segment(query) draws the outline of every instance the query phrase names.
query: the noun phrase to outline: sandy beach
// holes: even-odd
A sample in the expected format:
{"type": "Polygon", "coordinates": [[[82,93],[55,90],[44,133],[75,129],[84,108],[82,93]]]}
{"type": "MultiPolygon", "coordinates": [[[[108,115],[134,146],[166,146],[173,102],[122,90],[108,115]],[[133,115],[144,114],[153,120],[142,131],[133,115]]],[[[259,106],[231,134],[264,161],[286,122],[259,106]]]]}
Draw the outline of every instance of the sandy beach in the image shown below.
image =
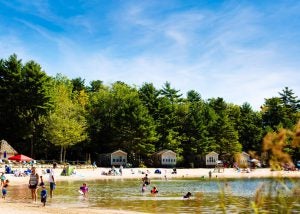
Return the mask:
{"type": "MultiPolygon", "coordinates": [[[[149,178],[164,178],[165,176],[168,178],[209,178],[209,171],[213,172],[212,173],[212,178],[262,178],[281,177],[300,178],[300,171],[272,171],[268,168],[260,168],[253,170],[248,173],[244,171],[239,172],[232,168],[225,168],[224,172],[214,172],[214,169],[208,168],[199,168],[181,169],[177,169],[177,174],[172,174],[173,169],[169,169],[159,168],[162,174],[154,174],[156,168],[127,168],[123,169],[122,175],[101,175],[105,172],[109,172],[110,168],[99,168],[94,169],[88,168],[75,169],[75,173],[70,176],[64,176],[60,175],[62,169],[60,168],[55,169],[55,175],[56,181],[66,181],[79,180],[84,181],[102,179],[141,179],[145,174],[149,174],[149,178]]],[[[17,177],[12,174],[6,174],[6,176],[10,181],[10,185],[20,185],[24,184],[27,185],[29,177],[28,176],[22,177],[17,177]]],[[[36,172],[40,175],[44,175],[45,168],[38,167],[36,172]]]]}
{"type": "MultiPolygon", "coordinates": [[[[103,175],[103,172],[108,172],[109,168],[82,168],[74,170],[76,173],[70,176],[60,176],[62,169],[58,167],[55,171],[55,175],[56,181],[85,181],[101,179],[141,179],[146,174],[148,174],[149,178],[159,178],[164,179],[166,176],[168,179],[177,178],[200,178],[209,179],[209,171],[212,171],[212,179],[241,178],[260,178],[279,177],[300,178],[300,171],[272,171],[268,168],[262,168],[256,169],[248,173],[246,172],[238,172],[234,169],[230,168],[226,168],[223,172],[213,172],[214,169],[205,168],[181,169],[177,169],[177,174],[172,174],[173,169],[166,169],[160,168],[161,174],[154,174],[156,168],[143,168],[123,169],[122,175],[103,175]]],[[[1,211],[7,213],[11,211],[16,214],[21,213],[68,213],[73,214],[85,212],[94,213],[138,213],[135,212],[119,210],[84,208],[75,208],[69,209],[50,207],[41,207],[40,203],[34,204],[20,203],[2,200],[0,201],[1,211]]],[[[29,177],[17,177],[13,175],[6,175],[6,176],[10,181],[10,185],[28,185],[29,177]]],[[[38,167],[37,172],[42,176],[45,172],[45,168],[38,167]]]]}

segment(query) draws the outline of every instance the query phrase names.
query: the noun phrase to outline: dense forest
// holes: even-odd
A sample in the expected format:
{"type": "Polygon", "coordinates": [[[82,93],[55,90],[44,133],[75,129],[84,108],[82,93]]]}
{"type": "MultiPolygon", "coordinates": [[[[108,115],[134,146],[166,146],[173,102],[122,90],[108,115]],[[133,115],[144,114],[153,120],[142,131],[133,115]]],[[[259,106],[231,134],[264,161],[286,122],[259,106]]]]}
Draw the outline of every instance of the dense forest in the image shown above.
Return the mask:
{"type": "MultiPolygon", "coordinates": [[[[116,149],[121,149],[128,152],[128,159],[134,166],[143,165],[151,166],[150,157],[154,152],[164,149],[170,149],[176,152],[178,165],[183,166],[189,166],[195,156],[202,155],[212,151],[219,153],[222,159],[228,160],[236,153],[243,151],[262,156],[262,142],[265,135],[271,132],[277,132],[282,128],[293,130],[300,117],[300,101],[291,88],[285,87],[273,97],[266,98],[259,111],[254,111],[248,102],[241,106],[229,103],[220,97],[203,100],[200,93],[192,89],[184,96],[167,82],[159,89],[154,87],[153,83],[145,83],[139,87],[131,86],[123,82],[119,81],[107,86],[100,80],[91,81],[88,86],[82,78],[71,79],[60,74],[53,77],[47,75],[39,64],[33,61],[24,63],[16,55],[12,55],[7,59],[0,59],[0,139],[6,139],[18,152],[31,156],[36,159],[70,161],[98,160],[99,154],[110,152],[116,149]]],[[[284,148],[294,159],[300,156],[300,149],[288,145],[284,148]]]]}

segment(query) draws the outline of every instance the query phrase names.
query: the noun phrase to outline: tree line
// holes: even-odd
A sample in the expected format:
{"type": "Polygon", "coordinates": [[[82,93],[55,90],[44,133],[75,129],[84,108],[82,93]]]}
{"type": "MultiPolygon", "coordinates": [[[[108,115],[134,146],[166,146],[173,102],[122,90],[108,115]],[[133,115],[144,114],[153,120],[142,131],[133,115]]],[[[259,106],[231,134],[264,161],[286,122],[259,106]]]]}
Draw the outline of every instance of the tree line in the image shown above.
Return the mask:
{"type": "MultiPolygon", "coordinates": [[[[33,61],[24,63],[14,54],[7,59],[0,59],[0,138],[8,141],[18,152],[30,155],[35,159],[58,160],[98,160],[99,154],[121,149],[128,153],[128,160],[135,166],[144,164],[148,166],[152,165],[150,156],[155,152],[164,149],[169,149],[177,152],[177,163],[182,166],[187,166],[195,161],[195,157],[204,155],[212,151],[218,152],[222,159],[229,160],[237,153],[242,151],[255,153],[259,156],[262,152],[262,142],[265,135],[270,132],[276,132],[282,128],[293,130],[300,117],[300,101],[291,88],[286,87],[274,97],[266,98],[259,111],[254,111],[249,103],[245,103],[241,106],[227,102],[221,97],[204,100],[196,90],[189,90],[185,97],[167,81],[159,90],[151,83],[145,83],[139,87],[129,85],[121,81],[106,86],[101,80],[91,81],[87,86],[85,80],[79,77],[74,79],[58,74],[54,77],[48,76],[39,64],[33,61]]],[[[295,158],[300,156],[299,148],[287,146],[286,151],[295,158]]]]}

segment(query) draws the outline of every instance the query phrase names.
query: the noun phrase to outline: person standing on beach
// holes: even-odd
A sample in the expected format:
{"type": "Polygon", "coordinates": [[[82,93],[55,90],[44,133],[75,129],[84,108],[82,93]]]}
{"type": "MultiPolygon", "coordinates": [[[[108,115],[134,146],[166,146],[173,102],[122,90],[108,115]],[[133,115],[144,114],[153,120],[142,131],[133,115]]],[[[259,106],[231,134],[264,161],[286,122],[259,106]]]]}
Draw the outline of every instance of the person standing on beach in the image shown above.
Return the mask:
{"type": "Polygon", "coordinates": [[[97,167],[96,161],[94,161],[92,167],[93,167],[93,171],[98,168],[97,167]]]}
{"type": "Polygon", "coordinates": [[[2,197],[4,200],[7,194],[7,189],[9,181],[10,180],[5,180],[2,185],[2,197]]]}
{"type": "Polygon", "coordinates": [[[40,194],[41,194],[41,201],[43,204],[43,206],[45,206],[47,199],[47,191],[44,184],[42,186],[42,190],[40,194]]]}
{"type": "Polygon", "coordinates": [[[37,199],[37,189],[39,181],[39,176],[36,172],[36,168],[34,167],[32,167],[29,181],[29,188],[31,191],[31,192],[32,199],[35,203],[37,199]]]}
{"type": "Polygon", "coordinates": [[[120,164],[119,172],[122,177],[123,168],[122,164],[121,166],[120,164]]]}
{"type": "Polygon", "coordinates": [[[2,187],[6,179],[4,172],[2,172],[1,177],[1,185],[2,187]]]}
{"type": "Polygon", "coordinates": [[[57,164],[55,163],[53,163],[53,167],[54,168],[50,169],[49,176],[50,192],[50,197],[51,199],[53,195],[53,191],[55,188],[56,183],[55,185],[54,169],[56,168],[57,164]]]}

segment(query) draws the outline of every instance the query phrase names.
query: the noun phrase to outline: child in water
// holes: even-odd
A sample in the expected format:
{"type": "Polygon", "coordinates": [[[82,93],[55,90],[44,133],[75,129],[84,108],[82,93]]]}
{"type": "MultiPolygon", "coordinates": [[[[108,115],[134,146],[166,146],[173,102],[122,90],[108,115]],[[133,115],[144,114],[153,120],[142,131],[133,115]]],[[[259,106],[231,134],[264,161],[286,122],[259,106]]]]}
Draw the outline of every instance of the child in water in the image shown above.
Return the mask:
{"type": "Polygon", "coordinates": [[[145,183],[143,183],[142,188],[142,192],[144,193],[145,192],[147,188],[145,183]]]}
{"type": "Polygon", "coordinates": [[[154,186],[152,190],[151,191],[152,194],[154,194],[158,193],[158,191],[156,187],[154,186]]]}
{"type": "Polygon", "coordinates": [[[82,195],[86,197],[88,193],[88,188],[86,183],[82,183],[84,184],[80,187],[80,191],[84,194],[82,195]]]}
{"type": "Polygon", "coordinates": [[[43,204],[43,206],[45,206],[47,198],[47,191],[44,184],[42,186],[41,184],[42,190],[40,194],[41,194],[41,201],[43,204]]]}
{"type": "Polygon", "coordinates": [[[10,180],[5,180],[2,185],[2,197],[4,200],[7,194],[7,189],[9,181],[10,180]]]}

